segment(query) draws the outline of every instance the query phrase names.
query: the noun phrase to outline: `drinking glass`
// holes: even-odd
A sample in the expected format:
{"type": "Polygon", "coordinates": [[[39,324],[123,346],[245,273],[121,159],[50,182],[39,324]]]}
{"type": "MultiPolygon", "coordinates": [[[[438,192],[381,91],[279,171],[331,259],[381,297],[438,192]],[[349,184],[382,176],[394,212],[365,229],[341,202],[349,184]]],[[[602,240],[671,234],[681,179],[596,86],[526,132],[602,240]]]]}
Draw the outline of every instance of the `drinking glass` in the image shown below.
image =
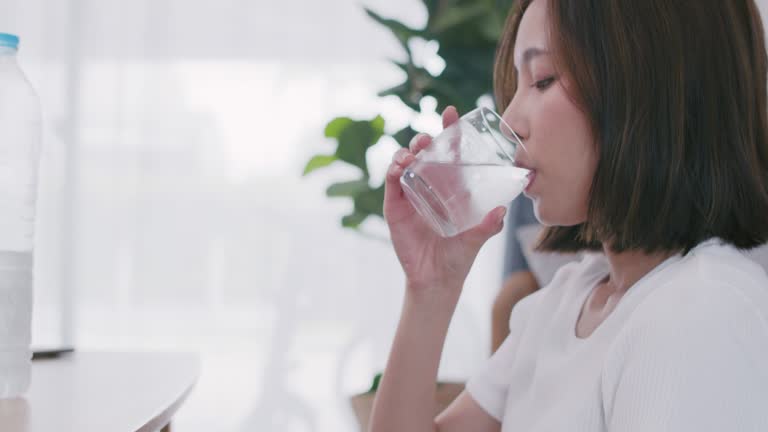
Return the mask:
{"type": "Polygon", "coordinates": [[[487,214],[497,206],[506,205],[521,193],[528,184],[530,170],[515,165],[515,156],[526,151],[522,141],[497,113],[487,108],[481,107],[466,114],[435,137],[429,146],[418,153],[414,162],[405,169],[400,181],[406,196],[422,218],[442,237],[452,237],[479,224],[487,214]]]}

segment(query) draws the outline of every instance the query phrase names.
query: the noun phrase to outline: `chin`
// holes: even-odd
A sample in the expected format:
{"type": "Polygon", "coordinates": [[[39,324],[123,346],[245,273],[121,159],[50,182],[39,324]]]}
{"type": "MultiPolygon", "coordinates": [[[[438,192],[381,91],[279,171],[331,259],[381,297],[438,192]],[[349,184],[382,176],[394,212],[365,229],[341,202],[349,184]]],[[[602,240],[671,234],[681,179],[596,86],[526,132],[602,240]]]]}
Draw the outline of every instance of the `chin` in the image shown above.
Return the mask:
{"type": "Polygon", "coordinates": [[[562,208],[552,208],[543,203],[540,197],[529,197],[533,202],[534,213],[537,219],[543,226],[548,227],[561,226],[565,227],[570,226],[575,226],[581,224],[586,221],[586,212],[572,212],[562,208]]]}

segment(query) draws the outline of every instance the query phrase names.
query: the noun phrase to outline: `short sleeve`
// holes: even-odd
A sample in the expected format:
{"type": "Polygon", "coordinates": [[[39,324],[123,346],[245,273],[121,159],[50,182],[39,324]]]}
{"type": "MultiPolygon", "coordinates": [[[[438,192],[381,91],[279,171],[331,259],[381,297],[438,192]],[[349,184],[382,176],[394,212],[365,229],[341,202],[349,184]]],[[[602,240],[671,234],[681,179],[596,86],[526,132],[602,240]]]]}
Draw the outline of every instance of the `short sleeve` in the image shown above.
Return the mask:
{"type": "Polygon", "coordinates": [[[764,270],[768,273],[768,244],[763,244],[763,245],[751,250],[747,252],[747,256],[755,262],[762,266],[764,270]]]}
{"type": "Polygon", "coordinates": [[[506,232],[503,274],[503,278],[507,277],[511,274],[516,272],[529,270],[529,266],[524,255],[520,241],[516,233],[520,227],[539,223],[535,216],[531,200],[521,195],[512,202],[508,210],[507,219],[505,224],[506,232]]]}
{"type": "Polygon", "coordinates": [[[737,293],[729,296],[711,295],[707,291],[733,289],[726,287],[707,287],[699,292],[691,287],[686,294],[671,298],[675,313],[668,313],[668,305],[657,305],[657,311],[640,325],[629,328],[605,362],[602,384],[603,406],[607,430],[613,432],[748,432],[768,431],[768,336],[763,312],[737,293]]]}
{"type": "Polygon", "coordinates": [[[502,421],[508,392],[510,371],[515,359],[520,340],[523,336],[538,299],[542,296],[541,290],[524,298],[514,306],[510,318],[510,333],[496,352],[492,355],[475,375],[467,382],[466,389],[472,398],[490,415],[500,422],[502,421]]]}

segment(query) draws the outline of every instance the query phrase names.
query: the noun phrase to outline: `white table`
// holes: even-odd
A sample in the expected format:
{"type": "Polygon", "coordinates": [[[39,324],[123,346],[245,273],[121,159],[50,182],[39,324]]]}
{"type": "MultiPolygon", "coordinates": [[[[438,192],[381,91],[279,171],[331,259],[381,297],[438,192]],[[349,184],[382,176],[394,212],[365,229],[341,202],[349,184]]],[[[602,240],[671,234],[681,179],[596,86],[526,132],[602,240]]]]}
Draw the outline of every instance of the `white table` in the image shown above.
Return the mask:
{"type": "Polygon", "coordinates": [[[7,432],[138,432],[153,432],[170,430],[170,420],[192,390],[200,372],[198,356],[191,354],[169,353],[133,353],[77,352],[57,358],[32,361],[32,385],[24,399],[0,400],[0,431],[7,432]]]}

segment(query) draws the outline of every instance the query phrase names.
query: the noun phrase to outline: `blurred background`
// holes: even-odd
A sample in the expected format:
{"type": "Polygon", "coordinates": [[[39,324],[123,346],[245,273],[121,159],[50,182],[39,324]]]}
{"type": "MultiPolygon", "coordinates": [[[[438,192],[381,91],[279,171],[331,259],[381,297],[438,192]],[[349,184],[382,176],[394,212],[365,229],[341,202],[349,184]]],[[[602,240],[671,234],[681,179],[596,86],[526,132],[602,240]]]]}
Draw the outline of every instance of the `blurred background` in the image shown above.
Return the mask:
{"type": "MultiPolygon", "coordinates": [[[[194,391],[174,419],[174,431],[357,431],[348,397],[367,390],[374,375],[383,369],[399,315],[404,279],[387,239],[387,229],[376,211],[348,198],[328,198],[326,189],[333,183],[362,179],[374,197],[392,155],[413,131],[439,132],[438,110],[451,100],[491,105],[488,45],[506,14],[509,1],[334,0],[282,2],[255,0],[0,0],[0,30],[21,36],[20,63],[42,100],[45,125],[37,230],[34,342],[38,347],[74,344],[77,350],[198,352],[203,372],[194,391]],[[384,137],[362,150],[362,166],[326,158],[328,165],[303,175],[314,155],[334,155],[338,137],[325,126],[339,116],[383,128],[384,137]],[[471,87],[396,87],[443,74],[458,82],[481,83],[471,87]],[[485,34],[472,36],[457,24],[495,10],[487,25],[472,25],[485,34]],[[485,41],[483,56],[474,48],[455,42],[477,37],[485,41]],[[437,22],[430,18],[439,6],[453,8],[437,22]],[[453,42],[452,51],[429,37],[437,34],[453,42]],[[429,26],[433,34],[412,32],[429,26]],[[395,87],[387,96],[377,92],[395,87]]],[[[504,234],[487,243],[470,275],[448,337],[439,379],[464,381],[489,354],[491,302],[500,285],[504,234]]]]}
{"type": "MultiPolygon", "coordinates": [[[[338,115],[367,121],[381,114],[388,135],[410,127],[435,134],[441,129],[436,97],[416,98],[415,111],[395,95],[381,97],[376,94],[403,81],[407,74],[390,60],[407,61],[402,41],[366,13],[365,7],[412,28],[425,28],[430,12],[421,0],[356,1],[346,0],[282,2],[245,0],[0,0],[0,31],[20,35],[19,62],[42,100],[45,124],[37,229],[34,346],[73,345],[79,350],[200,352],[203,372],[194,391],[174,419],[174,431],[353,431],[357,428],[348,397],[367,390],[375,373],[382,371],[398,317],[404,281],[380,217],[367,217],[356,230],[342,227],[341,218],[354,210],[352,200],[325,196],[329,184],[359,178],[359,168],[339,161],[302,177],[307,162],[316,154],[333,153],[337,142],[323,135],[327,123],[338,115]]],[[[491,301],[500,283],[502,236],[497,236],[483,251],[471,275],[447,342],[440,379],[464,380],[489,353],[491,301]]],[[[379,186],[398,141],[386,135],[365,153],[370,185],[379,186]]],[[[415,37],[406,44],[418,66],[438,76],[445,67],[436,43],[415,37]]]]}

